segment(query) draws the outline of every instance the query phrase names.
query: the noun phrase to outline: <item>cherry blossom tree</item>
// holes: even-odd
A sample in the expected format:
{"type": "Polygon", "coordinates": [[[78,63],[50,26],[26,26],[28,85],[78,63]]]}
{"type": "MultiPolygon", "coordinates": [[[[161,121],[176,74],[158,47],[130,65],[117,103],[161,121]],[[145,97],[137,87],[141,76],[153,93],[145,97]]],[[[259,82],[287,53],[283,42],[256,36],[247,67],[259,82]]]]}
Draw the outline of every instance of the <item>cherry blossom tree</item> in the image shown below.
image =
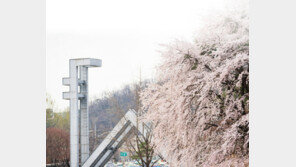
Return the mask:
{"type": "Polygon", "coordinates": [[[194,42],[189,42],[176,40],[174,43],[164,46],[164,51],[162,52],[163,60],[157,69],[157,78],[155,83],[151,83],[141,94],[141,99],[143,106],[143,110],[147,111],[141,120],[153,123],[153,142],[155,147],[170,164],[177,167],[182,166],[190,167],[195,166],[202,166],[206,167],[215,166],[248,166],[249,146],[249,38],[248,11],[239,11],[241,12],[230,13],[214,18],[214,22],[207,23],[204,28],[199,31],[194,42]]]}

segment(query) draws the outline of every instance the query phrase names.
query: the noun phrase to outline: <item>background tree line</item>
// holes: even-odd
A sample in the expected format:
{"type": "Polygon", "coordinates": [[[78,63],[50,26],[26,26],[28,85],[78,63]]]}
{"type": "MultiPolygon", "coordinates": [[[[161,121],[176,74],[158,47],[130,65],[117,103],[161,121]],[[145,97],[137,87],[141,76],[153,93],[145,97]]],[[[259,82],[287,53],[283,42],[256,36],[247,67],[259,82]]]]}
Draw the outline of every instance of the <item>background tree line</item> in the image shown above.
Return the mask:
{"type": "Polygon", "coordinates": [[[55,106],[54,101],[47,93],[46,102],[47,105],[46,110],[46,164],[49,166],[62,166],[69,167],[70,157],[70,120],[69,109],[65,109],[64,111],[60,112],[55,111],[55,106]]]}
{"type": "MultiPolygon", "coordinates": [[[[121,89],[114,91],[106,92],[101,97],[91,101],[89,106],[90,134],[90,152],[93,152],[95,149],[103,140],[129,109],[140,110],[141,104],[139,96],[141,88],[147,86],[148,81],[138,83],[126,85],[121,89]]],[[[47,102],[46,115],[46,163],[55,166],[69,166],[70,156],[70,119],[69,108],[62,111],[58,111],[55,106],[54,100],[48,94],[45,101],[47,102]]],[[[131,157],[142,162],[139,164],[150,164],[153,155],[152,146],[150,148],[150,139],[145,142],[145,138],[138,136],[138,132],[135,132],[128,145],[129,148],[135,148],[137,149],[130,149],[130,155],[134,155],[131,157]],[[146,156],[146,150],[142,148],[149,150],[146,156]],[[140,148],[138,143],[142,143],[140,148]],[[135,146],[131,147],[131,143],[135,146]],[[142,157],[149,157],[147,159],[142,157]],[[135,142],[130,142],[132,140],[135,142]]],[[[116,153],[114,157],[117,161],[119,158],[119,153],[116,153]]]]}

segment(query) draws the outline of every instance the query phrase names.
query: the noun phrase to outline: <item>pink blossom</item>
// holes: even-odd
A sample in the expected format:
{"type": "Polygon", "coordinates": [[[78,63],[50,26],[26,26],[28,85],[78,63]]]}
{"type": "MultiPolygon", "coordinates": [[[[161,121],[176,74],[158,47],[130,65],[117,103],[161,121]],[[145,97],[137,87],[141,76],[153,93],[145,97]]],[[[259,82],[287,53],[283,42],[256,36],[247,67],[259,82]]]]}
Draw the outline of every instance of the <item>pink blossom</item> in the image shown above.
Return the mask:
{"type": "Polygon", "coordinates": [[[153,123],[153,132],[154,136],[153,141],[157,149],[172,166],[185,166],[189,167],[196,166],[202,166],[206,167],[213,166],[244,166],[248,164],[249,147],[248,149],[249,137],[248,125],[249,107],[249,55],[248,16],[243,12],[232,15],[228,15],[224,17],[220,17],[216,22],[208,25],[196,36],[195,43],[182,41],[176,41],[173,44],[165,46],[166,49],[162,52],[163,61],[158,68],[157,78],[157,82],[151,84],[142,92],[141,97],[143,105],[143,110],[147,111],[146,115],[143,117],[143,121],[148,121],[153,123]]]}

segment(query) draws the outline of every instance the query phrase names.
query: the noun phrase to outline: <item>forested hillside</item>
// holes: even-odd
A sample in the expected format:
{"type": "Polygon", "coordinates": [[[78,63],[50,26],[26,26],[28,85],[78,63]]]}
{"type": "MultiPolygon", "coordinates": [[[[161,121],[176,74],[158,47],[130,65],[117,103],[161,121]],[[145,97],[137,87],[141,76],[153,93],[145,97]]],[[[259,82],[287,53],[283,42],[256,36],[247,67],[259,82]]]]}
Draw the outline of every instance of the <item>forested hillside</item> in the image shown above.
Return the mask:
{"type": "Polygon", "coordinates": [[[90,127],[91,131],[90,146],[91,151],[96,147],[113,128],[126,112],[129,109],[134,108],[135,103],[134,98],[134,91],[132,86],[127,85],[123,88],[119,90],[111,92],[107,92],[105,96],[95,100],[91,102],[89,107],[90,119],[90,127]],[[94,133],[95,129],[97,133],[94,133]],[[96,134],[96,138],[94,135],[96,134]]]}
{"type": "MultiPolygon", "coordinates": [[[[100,143],[113,128],[126,112],[128,109],[135,108],[135,93],[134,89],[138,85],[134,84],[124,86],[122,89],[110,92],[105,92],[105,96],[94,100],[90,102],[89,110],[90,128],[90,151],[92,152],[100,143]]],[[[47,142],[47,163],[63,163],[66,167],[69,162],[69,155],[70,151],[69,148],[70,119],[69,110],[59,111],[55,108],[54,100],[47,94],[46,124],[47,142]]]]}

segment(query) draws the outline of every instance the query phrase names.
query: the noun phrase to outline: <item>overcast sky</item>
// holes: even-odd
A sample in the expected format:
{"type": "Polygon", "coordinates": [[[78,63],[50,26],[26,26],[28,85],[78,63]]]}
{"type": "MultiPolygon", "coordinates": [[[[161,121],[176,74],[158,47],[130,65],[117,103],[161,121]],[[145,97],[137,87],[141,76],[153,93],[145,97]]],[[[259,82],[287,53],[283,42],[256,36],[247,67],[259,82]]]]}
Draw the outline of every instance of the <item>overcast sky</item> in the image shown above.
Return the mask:
{"type": "Polygon", "coordinates": [[[46,19],[47,32],[46,79],[46,90],[53,98],[59,109],[63,109],[69,105],[68,101],[62,99],[62,91],[68,91],[67,87],[62,85],[62,77],[68,77],[69,73],[69,64],[68,60],[72,58],[95,58],[102,59],[102,67],[98,68],[93,68],[89,70],[89,92],[90,98],[101,95],[105,91],[115,90],[120,88],[125,84],[132,83],[138,80],[140,67],[144,78],[152,78],[154,73],[154,67],[160,62],[159,44],[167,44],[176,39],[193,40],[193,35],[202,23],[202,17],[215,10],[222,9],[225,5],[222,0],[190,0],[192,1],[180,0],[176,1],[170,0],[151,0],[147,1],[135,0],[46,0],[46,10],[47,14],[46,19]]]}

